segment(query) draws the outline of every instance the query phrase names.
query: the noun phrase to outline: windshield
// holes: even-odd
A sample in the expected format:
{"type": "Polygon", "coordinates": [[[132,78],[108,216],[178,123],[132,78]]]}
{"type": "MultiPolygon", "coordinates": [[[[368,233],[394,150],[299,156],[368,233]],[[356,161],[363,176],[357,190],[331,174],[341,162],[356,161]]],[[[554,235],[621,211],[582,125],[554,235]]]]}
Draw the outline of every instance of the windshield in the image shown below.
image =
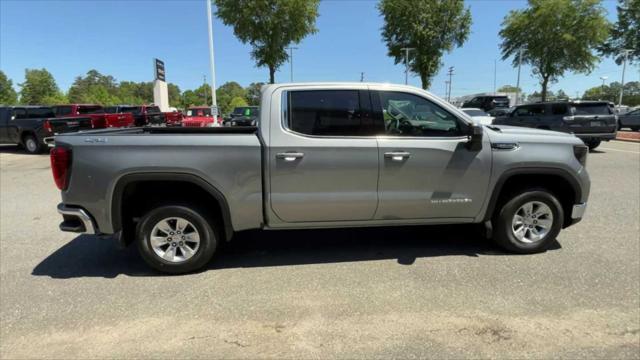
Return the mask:
{"type": "Polygon", "coordinates": [[[101,106],[79,106],[77,111],[78,111],[79,114],[93,114],[104,113],[104,112],[101,106]]]}
{"type": "Polygon", "coordinates": [[[584,103],[580,104],[573,104],[572,109],[574,115],[609,115],[613,114],[608,104],[604,103],[584,103]]]}
{"type": "Polygon", "coordinates": [[[154,106],[150,106],[152,107],[147,107],[147,113],[157,113],[161,112],[159,108],[160,107],[154,106]]]}
{"type": "Polygon", "coordinates": [[[209,108],[201,108],[197,109],[188,109],[187,112],[187,116],[192,116],[190,117],[197,116],[201,117],[204,116],[211,116],[211,109],[209,108]]]}
{"type": "Polygon", "coordinates": [[[463,112],[470,116],[474,117],[475,116],[488,116],[488,114],[480,110],[474,109],[467,109],[463,110],[463,112]]]}

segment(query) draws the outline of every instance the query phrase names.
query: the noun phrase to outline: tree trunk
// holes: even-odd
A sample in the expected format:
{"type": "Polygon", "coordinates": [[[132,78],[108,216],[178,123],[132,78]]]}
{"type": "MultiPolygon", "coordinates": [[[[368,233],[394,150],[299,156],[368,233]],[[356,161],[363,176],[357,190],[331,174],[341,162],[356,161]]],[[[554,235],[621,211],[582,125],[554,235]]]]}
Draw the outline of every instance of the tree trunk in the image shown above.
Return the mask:
{"type": "Polygon", "coordinates": [[[275,82],[275,67],[271,65],[269,65],[270,83],[270,84],[274,84],[275,82]]]}
{"type": "Polygon", "coordinates": [[[430,84],[429,83],[429,79],[426,73],[420,73],[420,76],[422,89],[427,90],[430,84]]]}
{"type": "Polygon", "coordinates": [[[542,102],[546,101],[547,97],[547,91],[549,79],[549,76],[543,76],[542,86],[541,99],[542,102]]]}

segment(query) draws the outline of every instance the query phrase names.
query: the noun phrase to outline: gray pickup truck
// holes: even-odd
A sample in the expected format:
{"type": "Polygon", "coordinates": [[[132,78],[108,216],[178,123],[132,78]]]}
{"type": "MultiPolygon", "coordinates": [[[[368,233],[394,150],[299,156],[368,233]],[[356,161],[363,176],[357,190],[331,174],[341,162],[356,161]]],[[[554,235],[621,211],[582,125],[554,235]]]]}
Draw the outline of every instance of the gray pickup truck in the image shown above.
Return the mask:
{"type": "Polygon", "coordinates": [[[173,274],[197,270],[209,262],[221,241],[229,241],[236,232],[251,229],[294,229],[437,224],[486,224],[497,243],[510,252],[529,253],[543,251],[562,229],[579,221],[585,210],[591,182],[585,168],[588,150],[581,140],[570,134],[530,128],[481,126],[453,106],[421,89],[400,85],[354,83],[271,84],[263,87],[258,127],[112,129],[57,136],[51,155],[54,178],[63,195],[58,210],[64,218],[60,226],[63,231],[113,236],[122,244],[136,243],[144,260],[155,269],[173,274]]]}

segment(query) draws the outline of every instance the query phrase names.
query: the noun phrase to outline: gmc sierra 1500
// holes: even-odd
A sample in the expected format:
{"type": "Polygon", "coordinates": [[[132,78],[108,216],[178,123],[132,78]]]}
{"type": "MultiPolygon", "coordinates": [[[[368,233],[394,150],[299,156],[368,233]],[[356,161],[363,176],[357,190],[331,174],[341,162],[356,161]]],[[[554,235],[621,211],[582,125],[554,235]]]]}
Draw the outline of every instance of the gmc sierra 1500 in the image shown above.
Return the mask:
{"type": "Polygon", "coordinates": [[[581,140],[570,134],[537,129],[475,125],[468,116],[446,102],[416,87],[361,83],[311,84],[279,84],[263,86],[258,127],[180,128],[145,128],[93,131],[56,137],[51,159],[55,182],[62,191],[62,201],[57,210],[63,215],[61,230],[93,234],[112,235],[124,245],[135,241],[145,261],[154,268],[169,273],[182,273],[201,268],[211,259],[219,242],[230,240],[234,233],[242,230],[469,223],[483,223],[491,227],[495,241],[510,252],[527,253],[543,251],[562,229],[582,219],[591,185],[585,167],[588,150],[581,140]]]}

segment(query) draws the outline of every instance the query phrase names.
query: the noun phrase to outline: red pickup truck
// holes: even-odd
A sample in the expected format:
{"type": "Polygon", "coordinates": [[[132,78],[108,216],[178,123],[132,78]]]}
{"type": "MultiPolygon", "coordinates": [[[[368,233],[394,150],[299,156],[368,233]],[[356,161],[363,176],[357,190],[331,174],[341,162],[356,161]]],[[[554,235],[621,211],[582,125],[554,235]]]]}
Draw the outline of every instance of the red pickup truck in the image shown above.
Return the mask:
{"type": "Polygon", "coordinates": [[[186,115],[182,121],[182,127],[213,127],[222,125],[223,120],[219,115],[217,119],[213,118],[210,107],[191,107],[187,109],[186,115]]]}
{"type": "Polygon", "coordinates": [[[89,104],[70,104],[68,105],[58,105],[52,107],[57,117],[64,117],[68,118],[77,117],[90,117],[91,119],[92,128],[98,129],[102,128],[123,127],[128,127],[133,126],[134,119],[132,114],[126,113],[118,114],[105,111],[105,108],[99,105],[89,104]]]}
{"type": "Polygon", "coordinates": [[[107,112],[120,114],[125,113],[130,113],[133,117],[135,126],[144,126],[151,125],[160,126],[164,125],[171,126],[179,126],[182,120],[182,114],[178,112],[169,112],[165,113],[161,112],[158,106],[152,105],[118,105],[106,108],[107,112]]]}

